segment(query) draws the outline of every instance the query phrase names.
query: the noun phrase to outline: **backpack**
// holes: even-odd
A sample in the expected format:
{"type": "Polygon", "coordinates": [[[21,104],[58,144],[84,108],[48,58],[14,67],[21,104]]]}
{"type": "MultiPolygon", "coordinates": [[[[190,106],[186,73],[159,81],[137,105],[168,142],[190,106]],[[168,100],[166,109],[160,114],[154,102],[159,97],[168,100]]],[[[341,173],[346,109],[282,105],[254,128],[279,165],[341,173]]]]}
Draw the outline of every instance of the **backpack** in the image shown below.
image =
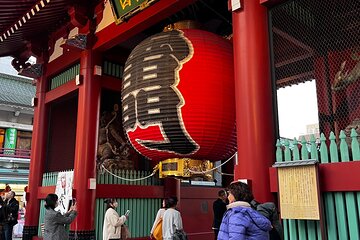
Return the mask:
{"type": "Polygon", "coordinates": [[[259,203],[254,200],[250,203],[252,207],[252,208],[256,210],[270,221],[273,227],[271,231],[269,232],[270,238],[268,239],[273,240],[282,240],[283,238],[283,231],[281,223],[279,219],[279,216],[278,211],[276,206],[273,202],[259,203]]]}

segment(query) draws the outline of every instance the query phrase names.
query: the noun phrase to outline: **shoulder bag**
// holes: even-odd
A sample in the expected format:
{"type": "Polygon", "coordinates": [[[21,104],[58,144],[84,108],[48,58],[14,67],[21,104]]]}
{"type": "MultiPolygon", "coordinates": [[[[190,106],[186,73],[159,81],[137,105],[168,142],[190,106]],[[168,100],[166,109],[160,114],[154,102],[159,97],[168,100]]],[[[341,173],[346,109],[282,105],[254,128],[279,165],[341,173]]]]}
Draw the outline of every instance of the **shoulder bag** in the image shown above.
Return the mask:
{"type": "Polygon", "coordinates": [[[164,239],[162,237],[162,219],[161,217],[153,232],[153,236],[156,240],[160,240],[164,239]]]}

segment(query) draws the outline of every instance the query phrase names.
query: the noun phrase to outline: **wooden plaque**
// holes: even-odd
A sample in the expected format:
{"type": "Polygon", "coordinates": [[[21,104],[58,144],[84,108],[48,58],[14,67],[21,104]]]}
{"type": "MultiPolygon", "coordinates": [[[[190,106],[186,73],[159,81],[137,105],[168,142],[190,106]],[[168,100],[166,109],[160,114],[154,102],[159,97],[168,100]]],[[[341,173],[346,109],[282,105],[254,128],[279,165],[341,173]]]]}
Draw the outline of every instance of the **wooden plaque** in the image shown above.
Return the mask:
{"type": "Polygon", "coordinates": [[[279,197],[280,202],[281,218],[284,219],[297,219],[320,220],[320,199],[318,175],[318,168],[317,161],[312,160],[308,161],[302,161],[297,161],[277,163],[275,165],[278,171],[279,197]]]}

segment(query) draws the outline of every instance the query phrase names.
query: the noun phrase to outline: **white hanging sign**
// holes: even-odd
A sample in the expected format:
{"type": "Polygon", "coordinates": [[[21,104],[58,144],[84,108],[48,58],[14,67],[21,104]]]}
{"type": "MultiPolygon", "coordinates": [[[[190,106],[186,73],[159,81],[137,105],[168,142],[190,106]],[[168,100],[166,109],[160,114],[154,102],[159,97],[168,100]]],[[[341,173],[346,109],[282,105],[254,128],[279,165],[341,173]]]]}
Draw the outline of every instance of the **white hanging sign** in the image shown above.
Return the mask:
{"type": "Polygon", "coordinates": [[[73,177],[73,171],[68,171],[70,172],[59,172],[56,186],[55,193],[58,197],[58,206],[54,210],[59,211],[63,214],[67,212],[69,208],[70,200],[72,200],[73,177]]]}

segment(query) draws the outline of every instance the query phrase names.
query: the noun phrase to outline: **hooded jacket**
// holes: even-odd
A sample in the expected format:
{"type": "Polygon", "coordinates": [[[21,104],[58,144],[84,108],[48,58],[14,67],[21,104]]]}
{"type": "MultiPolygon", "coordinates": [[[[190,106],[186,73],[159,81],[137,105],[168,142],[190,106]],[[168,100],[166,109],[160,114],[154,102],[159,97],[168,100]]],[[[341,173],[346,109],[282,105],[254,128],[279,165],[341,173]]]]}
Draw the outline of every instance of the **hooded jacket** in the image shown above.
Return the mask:
{"type": "Polygon", "coordinates": [[[218,240],[269,240],[269,232],[272,228],[271,223],[268,219],[256,211],[257,210],[252,209],[249,203],[240,201],[232,203],[227,206],[228,209],[225,213],[221,224],[219,233],[218,240]]]}

